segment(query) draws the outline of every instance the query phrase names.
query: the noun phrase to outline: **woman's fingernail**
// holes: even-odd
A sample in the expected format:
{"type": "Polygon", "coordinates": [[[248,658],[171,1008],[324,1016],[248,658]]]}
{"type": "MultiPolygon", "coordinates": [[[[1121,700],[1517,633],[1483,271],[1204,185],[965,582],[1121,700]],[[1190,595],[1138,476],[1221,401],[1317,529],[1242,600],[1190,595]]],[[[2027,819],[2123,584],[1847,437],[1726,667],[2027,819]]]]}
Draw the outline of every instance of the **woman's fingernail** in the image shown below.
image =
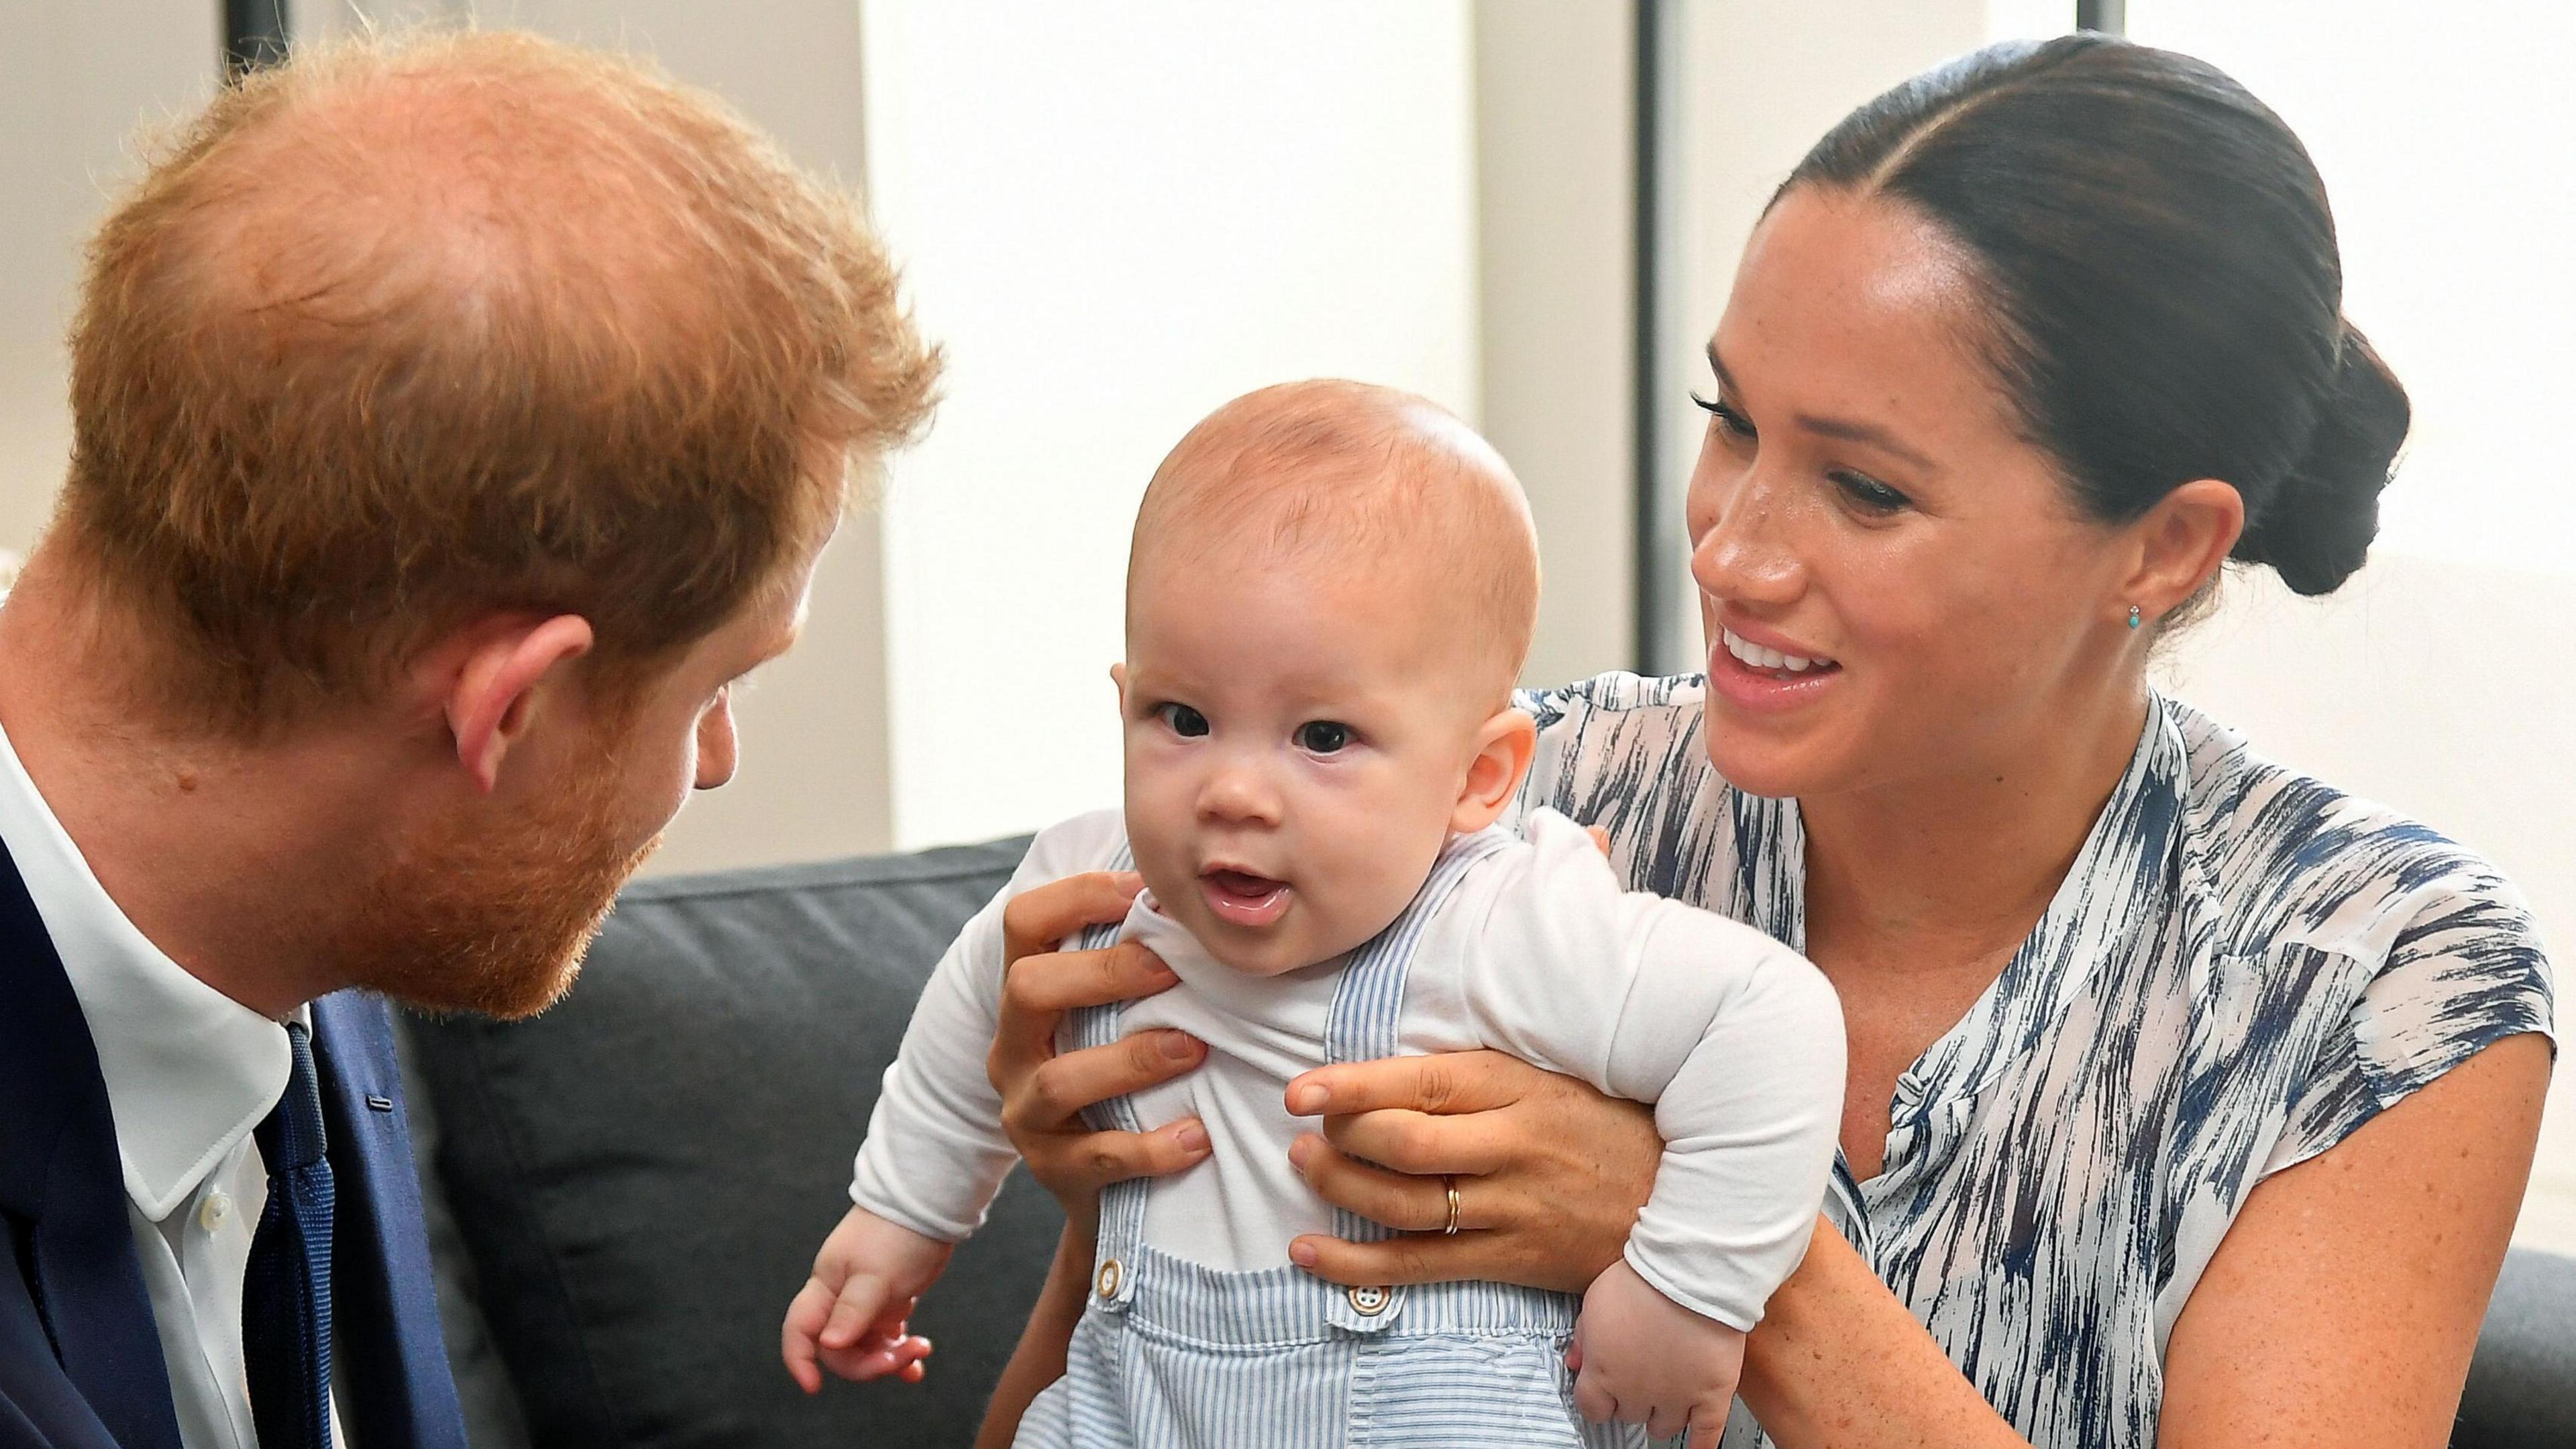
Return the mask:
{"type": "Polygon", "coordinates": [[[1177,1144],[1185,1151],[1194,1154],[1207,1151],[1211,1142],[1205,1127],[1195,1121],[1182,1126],[1176,1135],[1177,1144]]]}
{"type": "Polygon", "coordinates": [[[1312,1268],[1317,1263],[1319,1255],[1313,1246],[1302,1239],[1292,1242],[1289,1249],[1289,1255],[1293,1264],[1302,1268],[1312,1268]]]}
{"type": "Polygon", "coordinates": [[[1321,1085],[1305,1084],[1292,1087],[1288,1093],[1287,1104],[1290,1111],[1297,1115],[1310,1115],[1321,1110],[1328,1099],[1328,1093],[1321,1085]]]}
{"type": "Polygon", "coordinates": [[[1191,1036],[1178,1032],[1168,1032],[1163,1035],[1161,1048],[1163,1056],[1170,1060],[1179,1061],[1191,1060],[1199,1052],[1199,1043],[1191,1036]]]}
{"type": "Polygon", "coordinates": [[[1293,1166],[1302,1170],[1314,1153],[1314,1138],[1309,1135],[1299,1137],[1292,1142],[1288,1155],[1293,1166]]]}

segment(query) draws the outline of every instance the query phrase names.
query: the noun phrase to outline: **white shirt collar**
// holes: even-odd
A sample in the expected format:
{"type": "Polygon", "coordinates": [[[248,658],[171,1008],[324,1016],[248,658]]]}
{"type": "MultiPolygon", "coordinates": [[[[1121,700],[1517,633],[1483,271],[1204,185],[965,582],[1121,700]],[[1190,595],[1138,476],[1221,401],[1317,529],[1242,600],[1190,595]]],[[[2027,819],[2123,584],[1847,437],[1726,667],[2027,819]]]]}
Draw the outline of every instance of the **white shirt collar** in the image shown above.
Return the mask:
{"type": "Polygon", "coordinates": [[[111,898],[33,784],[4,731],[0,729],[0,834],[62,961],[95,1045],[121,1154],[127,1194],[147,1218],[158,1222],[182,1202],[279,1102],[292,1067],[285,1028],[194,977],[146,938],[111,898]]]}

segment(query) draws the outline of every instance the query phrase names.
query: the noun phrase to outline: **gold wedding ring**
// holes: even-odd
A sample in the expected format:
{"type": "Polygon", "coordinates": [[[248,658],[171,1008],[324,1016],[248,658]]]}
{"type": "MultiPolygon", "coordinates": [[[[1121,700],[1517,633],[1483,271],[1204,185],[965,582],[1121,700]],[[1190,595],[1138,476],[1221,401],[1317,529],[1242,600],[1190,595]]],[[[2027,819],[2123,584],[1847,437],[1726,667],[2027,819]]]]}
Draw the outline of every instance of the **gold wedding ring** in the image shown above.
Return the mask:
{"type": "Polygon", "coordinates": [[[1442,1230],[1443,1236],[1454,1236],[1460,1231],[1461,1195],[1455,1175],[1444,1175],[1447,1214],[1446,1223],[1442,1230]]]}

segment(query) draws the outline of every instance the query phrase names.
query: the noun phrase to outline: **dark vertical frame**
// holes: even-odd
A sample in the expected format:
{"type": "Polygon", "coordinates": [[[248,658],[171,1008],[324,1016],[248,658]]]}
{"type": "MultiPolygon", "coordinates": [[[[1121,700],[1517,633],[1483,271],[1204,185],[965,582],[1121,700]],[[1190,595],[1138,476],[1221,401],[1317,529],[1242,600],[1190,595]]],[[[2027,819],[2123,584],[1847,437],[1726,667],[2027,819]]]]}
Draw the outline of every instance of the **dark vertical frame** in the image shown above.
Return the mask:
{"type": "Polygon", "coordinates": [[[2117,35],[2125,33],[2125,0],[2076,0],[2076,23],[2079,30],[2096,31],[2117,35]]]}
{"type": "Polygon", "coordinates": [[[222,59],[227,80],[237,80],[251,71],[282,61],[287,53],[290,32],[288,0],[222,0],[223,45],[222,59]]]}
{"type": "Polygon", "coordinates": [[[1636,0],[1634,41],[1632,449],[1633,539],[1632,629],[1635,669],[1642,674],[1663,674],[1690,651],[1676,635],[1683,552],[1679,490],[1669,475],[1665,384],[1671,372],[1666,341],[1679,281],[1677,256],[1665,242],[1678,198],[1671,173],[1679,132],[1674,123],[1681,49],[1676,32],[1687,0],[1636,0]]]}

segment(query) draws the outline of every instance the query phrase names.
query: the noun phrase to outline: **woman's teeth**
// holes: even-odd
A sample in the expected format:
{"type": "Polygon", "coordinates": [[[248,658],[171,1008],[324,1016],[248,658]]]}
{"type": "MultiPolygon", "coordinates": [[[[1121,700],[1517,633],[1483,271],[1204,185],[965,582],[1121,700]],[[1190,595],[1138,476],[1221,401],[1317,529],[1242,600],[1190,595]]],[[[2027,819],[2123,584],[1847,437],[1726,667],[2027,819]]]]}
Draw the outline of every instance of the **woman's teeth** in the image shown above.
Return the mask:
{"type": "Polygon", "coordinates": [[[1810,670],[1835,667],[1835,661],[1828,658],[1791,655],[1747,641],[1730,630],[1721,629],[1723,644],[1729,654],[1752,669],[1775,672],[1803,673],[1810,670]]]}

